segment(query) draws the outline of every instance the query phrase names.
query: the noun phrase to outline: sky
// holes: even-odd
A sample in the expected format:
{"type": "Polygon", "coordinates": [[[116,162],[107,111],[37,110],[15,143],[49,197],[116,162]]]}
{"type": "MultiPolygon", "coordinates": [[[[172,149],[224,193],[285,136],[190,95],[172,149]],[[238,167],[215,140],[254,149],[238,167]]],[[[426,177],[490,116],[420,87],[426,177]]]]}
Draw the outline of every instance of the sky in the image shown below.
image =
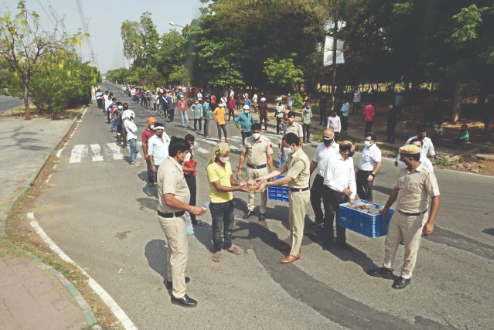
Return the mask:
{"type": "MultiPolygon", "coordinates": [[[[159,1],[139,0],[141,1],[119,0],[80,0],[85,17],[88,22],[88,30],[93,48],[97,58],[99,71],[103,74],[108,70],[120,68],[124,65],[123,46],[120,34],[121,23],[126,20],[138,21],[143,12],[148,11],[152,13],[151,17],[160,35],[174,29],[182,29],[178,27],[171,27],[169,21],[184,26],[190,23],[193,18],[199,17],[200,13],[199,9],[202,5],[199,0],[159,1]]],[[[50,7],[54,8],[59,18],[64,18],[66,29],[73,34],[83,28],[75,0],[25,0],[28,11],[35,11],[40,17],[40,25],[46,30],[54,29],[54,24],[49,20],[56,21],[53,17],[49,17],[45,12],[51,13],[50,7]]],[[[4,0],[0,5],[1,11],[7,11],[12,14],[17,13],[17,0],[4,0]]],[[[90,51],[87,42],[80,47],[78,52],[86,61],[90,61],[90,51]]],[[[129,62],[125,58],[125,66],[129,67],[129,62]]]]}

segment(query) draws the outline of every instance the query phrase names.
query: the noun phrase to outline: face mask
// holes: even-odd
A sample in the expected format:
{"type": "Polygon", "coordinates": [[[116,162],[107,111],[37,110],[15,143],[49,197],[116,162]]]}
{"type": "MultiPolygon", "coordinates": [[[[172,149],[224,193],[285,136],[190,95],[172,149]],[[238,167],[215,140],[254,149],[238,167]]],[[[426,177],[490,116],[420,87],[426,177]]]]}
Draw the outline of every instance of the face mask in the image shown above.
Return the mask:
{"type": "Polygon", "coordinates": [[[389,108],[393,108],[392,104],[391,106],[390,104],[389,108]]]}
{"type": "Polygon", "coordinates": [[[154,124],[152,125],[150,125],[150,129],[153,129],[154,128],[154,124]]]}
{"type": "Polygon", "coordinates": [[[326,145],[328,145],[332,143],[333,142],[333,138],[328,138],[324,137],[323,139],[323,143],[326,145]]]}
{"type": "Polygon", "coordinates": [[[284,153],[288,154],[289,155],[293,154],[295,152],[290,148],[284,147],[284,153]]]}
{"type": "Polygon", "coordinates": [[[122,109],[124,108],[121,106],[116,107],[121,110],[122,109]]]}
{"type": "Polygon", "coordinates": [[[289,122],[292,123],[294,122],[294,118],[289,118],[289,122]]]}
{"type": "Polygon", "coordinates": [[[244,113],[247,114],[249,113],[249,110],[245,110],[244,113]]]}
{"type": "Polygon", "coordinates": [[[353,157],[355,153],[355,151],[351,151],[348,155],[349,157],[353,157]]]}
{"type": "Polygon", "coordinates": [[[368,140],[364,141],[365,148],[366,147],[370,147],[372,143],[371,141],[366,141],[368,140]]]}
{"type": "Polygon", "coordinates": [[[221,162],[225,164],[225,163],[229,161],[229,157],[221,157],[219,158],[221,162]]]}
{"type": "Polygon", "coordinates": [[[288,95],[289,96],[291,96],[290,92],[288,95]]]}
{"type": "Polygon", "coordinates": [[[260,135],[259,133],[253,133],[252,135],[255,140],[259,139],[260,135]]]}
{"type": "Polygon", "coordinates": [[[189,152],[185,158],[184,157],[184,162],[188,162],[191,158],[191,154],[189,152]]]}
{"type": "Polygon", "coordinates": [[[156,135],[159,137],[162,137],[163,136],[163,132],[161,131],[156,131],[156,135]]]}

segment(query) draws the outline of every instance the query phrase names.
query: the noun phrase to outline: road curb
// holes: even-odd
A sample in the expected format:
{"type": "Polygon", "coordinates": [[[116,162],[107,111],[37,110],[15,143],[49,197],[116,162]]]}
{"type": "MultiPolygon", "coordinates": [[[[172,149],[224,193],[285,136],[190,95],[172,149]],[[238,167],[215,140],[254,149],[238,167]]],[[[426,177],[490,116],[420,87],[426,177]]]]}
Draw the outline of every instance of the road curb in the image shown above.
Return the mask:
{"type": "Polygon", "coordinates": [[[58,143],[55,145],[43,160],[40,166],[34,171],[34,175],[32,180],[28,182],[29,187],[25,188],[21,193],[16,196],[10,206],[10,210],[6,210],[6,214],[2,218],[0,222],[0,235],[4,236],[8,236],[5,229],[6,221],[8,214],[14,207],[15,203],[18,199],[23,194],[28,191],[30,186],[34,183],[42,170],[53,153],[56,149],[63,141],[68,133],[72,128],[84,109],[89,106],[89,104],[83,106],[77,114],[69,127],[58,143]]]}
{"type": "Polygon", "coordinates": [[[86,320],[88,326],[92,326],[98,323],[97,322],[96,318],[87,302],[84,298],[71,282],[62,274],[56,270],[51,266],[44,264],[41,259],[33,255],[33,260],[40,263],[41,268],[48,271],[60,281],[70,293],[74,299],[81,310],[86,320]]]}

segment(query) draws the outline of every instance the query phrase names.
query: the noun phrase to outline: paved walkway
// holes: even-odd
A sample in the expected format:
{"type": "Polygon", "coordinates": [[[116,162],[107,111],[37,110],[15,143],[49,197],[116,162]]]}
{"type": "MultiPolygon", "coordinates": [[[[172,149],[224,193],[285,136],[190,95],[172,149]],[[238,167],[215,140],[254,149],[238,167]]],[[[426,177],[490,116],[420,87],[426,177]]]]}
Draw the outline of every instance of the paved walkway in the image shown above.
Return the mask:
{"type": "Polygon", "coordinates": [[[86,320],[68,291],[57,279],[45,270],[41,269],[35,262],[22,258],[7,259],[0,260],[0,329],[7,330],[40,330],[67,329],[80,330],[86,326],[86,320]]]}

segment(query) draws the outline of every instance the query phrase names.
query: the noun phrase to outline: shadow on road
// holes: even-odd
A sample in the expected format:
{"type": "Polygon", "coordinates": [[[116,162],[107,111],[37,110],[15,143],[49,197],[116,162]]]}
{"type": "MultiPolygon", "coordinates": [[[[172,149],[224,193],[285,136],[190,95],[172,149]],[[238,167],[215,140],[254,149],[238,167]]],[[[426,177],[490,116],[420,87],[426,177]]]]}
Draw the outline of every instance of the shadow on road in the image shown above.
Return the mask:
{"type": "Polygon", "coordinates": [[[386,195],[390,195],[390,194],[392,190],[392,188],[385,187],[381,186],[378,186],[374,185],[373,188],[374,190],[382,193],[386,195]]]}
{"type": "Polygon", "coordinates": [[[146,244],[145,249],[145,255],[148,261],[148,265],[163,278],[163,283],[166,287],[167,275],[167,250],[166,243],[164,240],[154,239],[146,244]]]}

